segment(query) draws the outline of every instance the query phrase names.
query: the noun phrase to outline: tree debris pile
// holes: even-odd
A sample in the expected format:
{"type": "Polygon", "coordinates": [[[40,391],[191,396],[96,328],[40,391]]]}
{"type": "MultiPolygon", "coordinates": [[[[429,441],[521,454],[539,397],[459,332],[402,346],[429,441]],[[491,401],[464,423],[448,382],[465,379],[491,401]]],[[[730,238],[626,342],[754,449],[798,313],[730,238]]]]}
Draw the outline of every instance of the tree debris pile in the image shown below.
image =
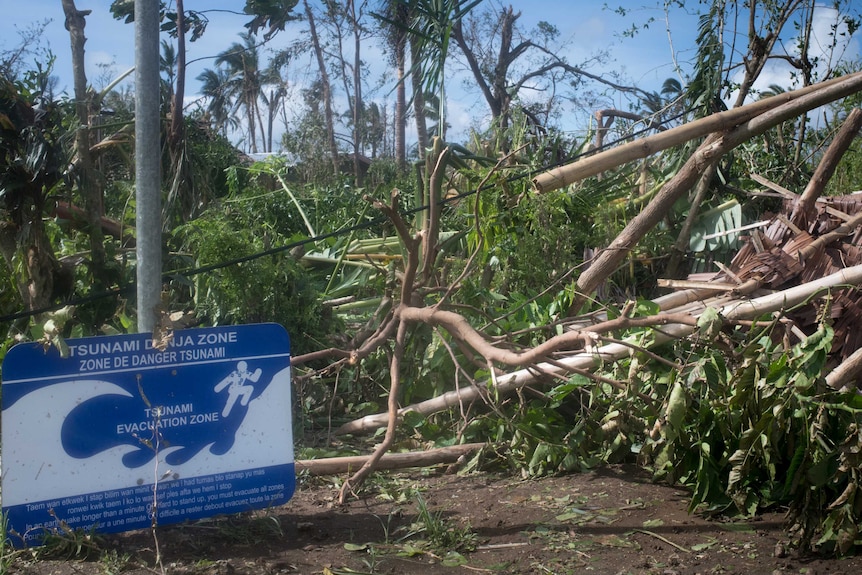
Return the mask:
{"type": "MultiPolygon", "coordinates": [[[[862,193],[855,192],[849,195],[819,199],[804,230],[790,220],[799,199],[787,199],[780,214],[774,216],[764,231],[757,229],[751,232],[727,269],[716,274],[709,274],[709,281],[722,284],[736,284],[746,292],[757,286],[753,294],[764,293],[768,290],[783,290],[818,280],[846,268],[862,264],[862,228],[848,229],[847,223],[859,218],[862,213],[862,193]]],[[[832,290],[828,316],[835,332],[833,341],[831,369],[862,347],[862,331],[858,327],[862,322],[862,292],[856,287],[832,290]]],[[[820,313],[817,305],[812,304],[786,312],[785,317],[792,321],[795,333],[808,335],[816,330],[820,313]]],[[[702,279],[705,274],[693,274],[688,280],[695,281],[702,279]]]]}
{"type": "MultiPolygon", "coordinates": [[[[649,302],[628,301],[620,310],[607,309],[561,320],[549,337],[530,348],[514,351],[473,328],[465,318],[439,301],[433,305],[414,296],[420,261],[432,261],[424,253],[435,248],[437,229],[413,238],[393,208],[377,204],[393,221],[408,255],[400,301],[391,315],[400,338],[406,337],[408,323],[433,326],[446,345],[465,354],[452,390],[406,406],[398,401],[403,344],[393,348],[388,412],[368,415],[341,425],[336,434],[364,433],[386,426],[385,441],[346,486],[356,487],[393,443],[399,424],[408,414],[414,425],[454,407],[466,415],[474,404],[485,403],[499,420],[496,429],[507,430],[505,457],[528,475],[565,472],[635,456],[660,479],[692,488],[692,507],[733,508],[748,516],[775,505],[786,506],[800,548],[846,553],[856,544],[862,508],[862,395],[855,393],[862,369],[862,346],[858,326],[862,317],[862,243],[862,195],[819,199],[840,158],[862,128],[862,109],[853,109],[830,144],[805,189],[798,195],[753,174],[751,178],[787,199],[779,215],[749,228],[744,246],[718,274],[690,276],[687,281],[659,280],[659,286],[674,290],[649,302]],[[543,434],[520,432],[519,417],[542,422],[543,434]],[[557,410],[568,396],[578,417],[565,419],[557,410]],[[550,401],[542,407],[524,400],[524,388],[550,401]],[[506,397],[516,395],[519,412],[505,415],[506,397]],[[488,365],[480,372],[465,366],[488,365]],[[458,384],[463,373],[470,383],[458,384]]],[[[862,89],[862,72],[752,104],[580,159],[533,179],[535,192],[546,193],[693,139],[701,142],[682,167],[579,275],[571,310],[591,309],[586,300],[615,272],[650,230],[660,224],[677,201],[689,195],[689,217],[696,218],[700,205],[692,199],[706,193],[720,157],[781,122],[862,89]]],[[[682,233],[674,248],[690,245],[682,233]]]]}

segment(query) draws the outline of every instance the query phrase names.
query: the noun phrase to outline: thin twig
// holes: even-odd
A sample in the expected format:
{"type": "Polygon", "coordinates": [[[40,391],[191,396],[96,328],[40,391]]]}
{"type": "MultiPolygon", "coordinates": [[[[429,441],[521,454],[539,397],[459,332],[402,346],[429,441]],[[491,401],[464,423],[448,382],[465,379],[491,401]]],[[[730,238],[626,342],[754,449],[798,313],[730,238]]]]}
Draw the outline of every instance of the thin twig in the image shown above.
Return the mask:
{"type": "Polygon", "coordinates": [[[660,535],[651,531],[643,529],[634,529],[633,531],[645,534],[653,537],[660,540],[669,545],[685,553],[691,553],[691,551],[683,546],[679,545],[660,535]]]}

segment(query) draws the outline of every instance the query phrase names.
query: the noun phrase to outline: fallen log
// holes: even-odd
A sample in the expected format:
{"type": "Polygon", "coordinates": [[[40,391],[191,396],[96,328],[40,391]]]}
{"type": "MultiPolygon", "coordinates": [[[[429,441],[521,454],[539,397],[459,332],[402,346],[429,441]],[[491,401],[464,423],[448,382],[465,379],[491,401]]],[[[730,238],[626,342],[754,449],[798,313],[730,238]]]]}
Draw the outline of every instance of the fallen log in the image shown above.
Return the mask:
{"type": "MultiPolygon", "coordinates": [[[[415,467],[428,467],[439,464],[450,463],[455,463],[462,457],[486,447],[486,443],[471,443],[427,450],[418,452],[396,453],[386,453],[375,465],[374,470],[401,469],[415,467]]],[[[310,475],[332,475],[344,473],[352,473],[361,467],[370,459],[371,455],[326,458],[314,460],[302,460],[294,462],[296,473],[306,473],[310,475]]]]}
{"type": "MultiPolygon", "coordinates": [[[[544,376],[566,376],[575,370],[593,370],[605,363],[617,361],[631,354],[631,346],[615,343],[611,343],[590,351],[578,352],[550,363],[546,362],[497,377],[481,385],[464,387],[448,392],[437,397],[401,408],[398,412],[399,416],[411,412],[428,415],[481,399],[483,393],[493,390],[494,394],[504,395],[530,384],[541,384],[544,376]]],[[[862,285],[862,264],[840,271],[815,281],[749,300],[729,300],[714,305],[721,317],[728,321],[749,320],[797,306],[816,296],[819,292],[838,287],[862,285]]],[[[385,426],[388,421],[388,412],[368,416],[346,423],[336,430],[336,434],[363,433],[385,426]]],[[[647,348],[652,349],[670,341],[687,337],[698,329],[692,325],[672,324],[663,327],[652,334],[652,342],[647,348]]],[[[696,309],[690,312],[694,319],[708,306],[701,304],[699,314],[696,309]]]]}
{"type": "MultiPolygon", "coordinates": [[[[69,221],[79,226],[85,224],[86,220],[86,215],[84,209],[66,202],[58,201],[52,210],[51,215],[59,219],[69,221]]],[[[112,219],[105,216],[100,216],[100,223],[103,233],[107,234],[118,240],[123,239],[123,226],[121,222],[112,219]]],[[[133,244],[135,239],[128,234],[125,238],[133,244]]]]}
{"type": "Polygon", "coordinates": [[[850,388],[850,384],[859,379],[862,374],[862,347],[848,357],[826,376],[826,383],[834,389],[839,390],[850,388]]]}
{"type": "Polygon", "coordinates": [[[551,191],[634,160],[640,159],[690,140],[702,137],[712,133],[728,130],[753,118],[767,111],[819,90],[825,89],[836,83],[862,79],[862,71],[853,74],[836,78],[797,90],[766,98],[738,108],[714,114],[652,136],[630,142],[620,146],[579,160],[538,175],[533,181],[534,187],[539,194],[551,191]]]}
{"type": "Polygon", "coordinates": [[[862,109],[854,108],[845,120],[817,167],[808,184],[802,194],[790,217],[791,221],[796,224],[800,224],[799,218],[803,215],[808,216],[814,205],[815,201],[821,194],[835,170],[837,165],[856,137],[862,127],[862,109]]]}

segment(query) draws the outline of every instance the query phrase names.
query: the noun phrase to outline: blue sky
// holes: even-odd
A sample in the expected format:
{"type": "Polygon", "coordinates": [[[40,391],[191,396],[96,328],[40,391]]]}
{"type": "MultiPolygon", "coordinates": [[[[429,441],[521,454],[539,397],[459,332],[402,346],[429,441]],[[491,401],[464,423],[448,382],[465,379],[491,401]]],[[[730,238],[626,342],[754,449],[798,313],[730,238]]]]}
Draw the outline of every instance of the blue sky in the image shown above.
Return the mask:
{"type": "MultiPolygon", "coordinates": [[[[560,30],[562,39],[569,43],[573,50],[583,54],[589,54],[611,42],[616,43],[617,63],[629,73],[635,81],[653,78],[656,73],[666,76],[671,72],[671,53],[668,45],[663,12],[657,8],[639,8],[641,1],[620,0],[619,4],[633,6],[624,17],[595,2],[574,2],[570,0],[513,0],[507,3],[523,13],[520,22],[530,28],[541,20],[549,21],[560,30]],[[634,39],[621,40],[619,33],[633,24],[646,22],[650,18],[658,19],[634,39]]],[[[112,0],[76,0],[78,10],[92,10],[86,25],[88,73],[91,79],[98,77],[97,63],[112,64],[118,71],[131,67],[134,59],[134,40],[132,26],[112,19],[109,10],[112,0]]],[[[3,4],[15,2],[16,8],[3,10],[4,16],[0,23],[0,46],[10,47],[16,43],[16,30],[45,19],[51,19],[44,38],[57,58],[55,72],[64,80],[70,76],[69,36],[63,25],[63,14],[60,0],[3,0],[3,4]]],[[[213,56],[237,39],[246,17],[223,14],[210,14],[211,20],[207,33],[198,41],[189,45],[189,59],[213,56]]],[[[693,44],[695,18],[675,9],[670,22],[680,44],[689,47],[693,44]]],[[[243,4],[242,0],[186,0],[186,9],[235,8],[243,4]]],[[[290,31],[275,38],[274,45],[285,44],[291,40],[290,31]]],[[[204,61],[189,75],[194,76],[204,67],[211,64],[204,61]]],[[[487,5],[499,4],[499,0],[484,0],[487,5]]]]}
{"type": "MultiPolygon", "coordinates": [[[[667,14],[660,8],[665,3],[646,0],[620,0],[608,2],[612,7],[623,6],[624,10],[605,8],[603,3],[571,0],[513,0],[503,3],[499,0],[484,0],[488,6],[511,5],[523,14],[519,22],[524,29],[530,29],[541,20],[549,22],[560,30],[561,50],[572,64],[586,61],[599,50],[606,50],[611,54],[605,71],[603,67],[591,68],[593,72],[615,71],[621,74],[620,82],[657,92],[665,78],[677,76],[674,60],[679,63],[683,73],[689,72],[694,52],[697,15],[675,7],[667,14]],[[622,35],[634,25],[642,27],[633,38],[622,35]],[[652,8],[641,7],[652,3],[652,8]]],[[[134,32],[132,26],[113,19],[108,11],[112,0],[75,0],[79,10],[92,9],[85,31],[87,37],[86,52],[88,78],[91,84],[101,87],[112,77],[130,68],[134,61],[134,32]]],[[[51,19],[45,34],[45,43],[56,56],[54,72],[60,79],[60,88],[71,90],[71,66],[69,52],[69,36],[63,25],[63,14],[60,0],[0,0],[7,8],[0,23],[0,48],[15,46],[16,31],[42,19],[51,19]]],[[[213,66],[212,57],[239,39],[246,17],[213,12],[207,31],[201,39],[188,45],[189,72],[188,101],[194,100],[196,86],[195,78],[204,68],[213,66]]],[[[450,81],[449,121],[459,127],[487,111],[479,94],[461,93],[457,83],[450,81]]],[[[241,8],[243,0],[186,0],[186,9],[241,8]]],[[[293,84],[300,85],[315,73],[313,64],[293,66],[293,84]]],[[[786,82],[787,72],[780,65],[767,70],[762,84],[786,82]]],[[[297,31],[289,28],[272,41],[272,48],[285,47],[296,35],[297,31]]],[[[851,53],[859,54],[858,32],[849,49],[851,53]]],[[[700,2],[689,2],[693,10],[701,7],[700,2]]],[[[605,104],[626,106],[624,101],[605,104]]]]}

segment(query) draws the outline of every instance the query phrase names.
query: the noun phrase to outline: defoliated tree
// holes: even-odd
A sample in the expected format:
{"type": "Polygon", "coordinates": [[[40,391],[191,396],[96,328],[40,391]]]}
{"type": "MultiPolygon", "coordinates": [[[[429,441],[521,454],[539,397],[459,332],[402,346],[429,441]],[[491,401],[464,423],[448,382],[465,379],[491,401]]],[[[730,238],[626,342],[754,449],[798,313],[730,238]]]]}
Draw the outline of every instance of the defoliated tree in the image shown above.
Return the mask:
{"type": "Polygon", "coordinates": [[[70,34],[71,41],[75,103],[75,110],[77,118],[77,127],[75,131],[75,144],[77,160],[73,174],[77,182],[78,189],[84,203],[86,217],[93,277],[100,283],[108,283],[104,276],[107,257],[101,225],[102,207],[102,190],[98,184],[90,150],[91,145],[90,118],[97,104],[89,91],[85,69],[84,54],[86,16],[90,14],[90,10],[78,10],[73,0],[61,0],[66,20],[66,27],[70,34]]]}
{"type": "Polygon", "coordinates": [[[306,0],[303,0],[305,11],[309,26],[309,31],[317,65],[318,65],[320,94],[324,108],[324,118],[326,129],[326,137],[332,167],[334,172],[339,171],[338,148],[335,137],[335,128],[334,113],[332,107],[332,93],[331,84],[322,47],[317,29],[314,13],[306,0]]]}
{"type": "MultiPolygon", "coordinates": [[[[547,22],[541,22],[526,34],[517,26],[521,13],[508,6],[497,11],[489,10],[456,21],[452,29],[452,37],[457,44],[488,106],[495,124],[504,129],[509,125],[513,105],[528,87],[534,92],[545,92],[553,96],[559,93],[558,87],[566,84],[578,86],[587,79],[617,91],[631,94],[636,97],[646,97],[648,93],[638,88],[619,84],[609,74],[589,72],[587,63],[576,65],[567,61],[561,54],[558,28],[547,22]]],[[[592,59],[593,64],[600,63],[604,55],[600,54],[592,59]]],[[[537,118],[533,119],[538,123],[545,123],[537,118]]],[[[545,109],[554,107],[551,102],[545,109]]]]}
{"type": "Polygon", "coordinates": [[[25,59],[31,56],[39,56],[38,61],[49,61],[52,57],[49,51],[42,48],[41,41],[45,29],[51,21],[46,19],[32,24],[23,30],[18,30],[19,42],[15,45],[7,48],[4,43],[0,45],[0,77],[13,80],[17,79],[23,63],[25,59]]]}

